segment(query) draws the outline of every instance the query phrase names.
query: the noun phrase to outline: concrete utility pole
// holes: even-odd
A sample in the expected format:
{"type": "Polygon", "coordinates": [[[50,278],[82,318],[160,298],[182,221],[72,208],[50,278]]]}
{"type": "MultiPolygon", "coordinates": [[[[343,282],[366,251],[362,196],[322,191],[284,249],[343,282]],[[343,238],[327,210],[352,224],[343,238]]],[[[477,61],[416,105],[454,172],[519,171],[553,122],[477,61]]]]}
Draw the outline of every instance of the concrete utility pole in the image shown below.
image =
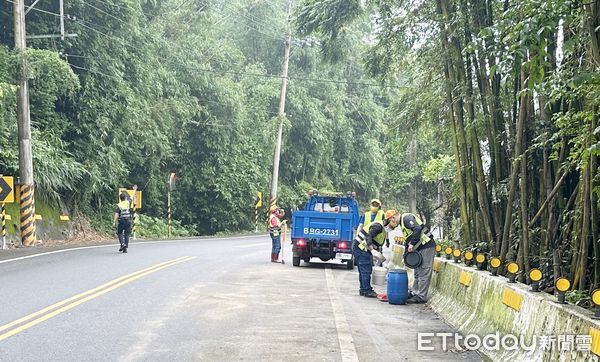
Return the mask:
{"type": "Polygon", "coordinates": [[[289,25],[289,19],[291,7],[291,0],[288,3],[287,19],[288,25],[287,36],[285,42],[284,57],[284,61],[282,75],[282,81],[278,114],[278,120],[279,122],[275,149],[273,163],[273,169],[270,200],[269,205],[269,209],[277,203],[278,178],[282,138],[283,122],[285,115],[285,107],[288,76],[288,68],[290,53],[291,41],[291,37],[289,25]]]}
{"type": "Polygon", "coordinates": [[[17,112],[19,147],[20,199],[20,211],[21,241],[24,246],[32,246],[36,240],[35,225],[35,195],[33,175],[32,152],[32,144],[30,114],[28,82],[27,78],[26,39],[62,38],[61,39],[76,37],[76,34],[65,34],[64,23],[64,5],[63,0],[59,0],[60,16],[60,34],[35,35],[27,36],[25,16],[33,9],[40,0],[35,0],[25,12],[24,0],[14,0],[13,12],[14,18],[15,49],[20,58],[19,65],[19,83],[17,97],[17,112]]]}
{"type": "Polygon", "coordinates": [[[27,65],[25,54],[26,46],[26,32],[25,21],[24,0],[15,0],[14,5],[14,26],[15,48],[20,58],[19,71],[19,83],[17,97],[17,107],[19,150],[20,194],[20,214],[21,238],[23,245],[28,246],[32,245],[35,241],[35,212],[34,191],[32,157],[32,150],[30,116],[28,83],[26,71],[27,65]]]}

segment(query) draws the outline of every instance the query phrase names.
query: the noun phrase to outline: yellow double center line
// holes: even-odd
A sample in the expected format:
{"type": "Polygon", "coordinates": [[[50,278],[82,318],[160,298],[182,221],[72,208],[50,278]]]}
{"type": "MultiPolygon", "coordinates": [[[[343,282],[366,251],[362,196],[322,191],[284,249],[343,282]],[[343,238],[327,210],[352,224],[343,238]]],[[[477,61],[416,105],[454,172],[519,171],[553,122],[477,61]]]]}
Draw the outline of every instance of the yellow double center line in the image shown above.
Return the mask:
{"type": "Polygon", "coordinates": [[[0,341],[8,338],[73,308],[118,288],[124,285],[148,275],[183,262],[194,259],[196,257],[184,256],[152,266],[118,278],[94,288],[66,299],[47,307],[4,325],[0,326],[0,332],[7,330],[9,331],[0,335],[0,341]]]}

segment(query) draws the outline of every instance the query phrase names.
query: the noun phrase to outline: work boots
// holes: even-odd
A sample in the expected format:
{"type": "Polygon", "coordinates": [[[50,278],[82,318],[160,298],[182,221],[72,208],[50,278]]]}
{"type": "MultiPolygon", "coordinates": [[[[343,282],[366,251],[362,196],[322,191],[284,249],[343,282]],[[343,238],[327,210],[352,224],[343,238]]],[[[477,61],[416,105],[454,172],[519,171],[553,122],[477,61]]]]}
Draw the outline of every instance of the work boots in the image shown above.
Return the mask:
{"type": "Polygon", "coordinates": [[[278,263],[279,263],[279,253],[273,253],[273,258],[274,258],[273,262],[278,263]]]}

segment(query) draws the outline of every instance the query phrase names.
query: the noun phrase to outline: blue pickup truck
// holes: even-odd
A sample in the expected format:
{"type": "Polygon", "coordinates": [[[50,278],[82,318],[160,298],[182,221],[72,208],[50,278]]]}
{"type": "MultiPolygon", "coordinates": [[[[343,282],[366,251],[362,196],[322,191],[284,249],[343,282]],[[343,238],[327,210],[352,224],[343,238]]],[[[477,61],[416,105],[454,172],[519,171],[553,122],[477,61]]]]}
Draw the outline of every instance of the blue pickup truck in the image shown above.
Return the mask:
{"type": "Polygon", "coordinates": [[[331,193],[320,195],[313,191],[309,193],[309,197],[303,210],[297,211],[292,214],[292,227],[291,238],[293,246],[293,266],[299,266],[302,260],[308,264],[312,258],[318,258],[323,261],[337,259],[346,264],[347,269],[352,270],[354,266],[354,262],[351,250],[352,243],[358,226],[359,218],[359,207],[354,194],[331,193]]]}

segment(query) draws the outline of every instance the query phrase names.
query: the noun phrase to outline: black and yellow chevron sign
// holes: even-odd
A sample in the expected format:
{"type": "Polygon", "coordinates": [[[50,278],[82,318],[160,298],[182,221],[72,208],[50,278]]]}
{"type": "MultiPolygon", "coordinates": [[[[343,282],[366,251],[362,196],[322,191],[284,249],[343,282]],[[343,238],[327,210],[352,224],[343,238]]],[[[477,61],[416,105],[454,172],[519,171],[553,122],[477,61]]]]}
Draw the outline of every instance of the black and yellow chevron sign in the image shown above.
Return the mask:
{"type": "Polygon", "coordinates": [[[0,203],[14,203],[14,178],[11,176],[2,176],[0,179],[0,203]]]}

